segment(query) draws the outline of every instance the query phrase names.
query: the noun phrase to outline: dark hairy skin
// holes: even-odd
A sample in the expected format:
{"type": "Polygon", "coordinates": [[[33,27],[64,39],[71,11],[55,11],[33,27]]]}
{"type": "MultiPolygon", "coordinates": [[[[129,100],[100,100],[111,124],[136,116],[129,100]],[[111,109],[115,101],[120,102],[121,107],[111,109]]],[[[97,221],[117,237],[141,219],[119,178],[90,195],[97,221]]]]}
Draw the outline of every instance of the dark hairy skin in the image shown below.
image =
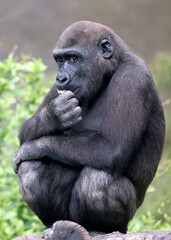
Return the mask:
{"type": "Polygon", "coordinates": [[[56,220],[70,220],[78,223],[89,230],[102,231],[107,233],[114,231],[126,232],[128,223],[135,213],[138,207],[142,204],[147,188],[153,179],[156,172],[163,148],[165,129],[164,115],[160,100],[151,75],[144,62],[134,54],[122,40],[108,27],[88,21],[81,21],[70,26],[63,32],[58,41],[53,53],[58,69],[56,84],[52,87],[35,114],[21,126],[19,138],[21,145],[13,160],[14,171],[18,173],[21,192],[24,199],[30,207],[38,216],[46,226],[51,226],[56,220]],[[67,90],[59,95],[55,89],[67,90]]]}

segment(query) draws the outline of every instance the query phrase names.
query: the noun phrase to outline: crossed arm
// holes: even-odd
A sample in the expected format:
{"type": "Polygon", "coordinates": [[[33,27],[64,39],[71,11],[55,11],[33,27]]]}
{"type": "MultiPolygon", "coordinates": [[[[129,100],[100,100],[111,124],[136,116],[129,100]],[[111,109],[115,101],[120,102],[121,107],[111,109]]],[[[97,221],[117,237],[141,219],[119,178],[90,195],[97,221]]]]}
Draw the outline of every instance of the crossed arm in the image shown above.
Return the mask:
{"type": "Polygon", "coordinates": [[[112,154],[111,153],[112,148],[110,148],[100,136],[95,133],[93,133],[86,136],[65,136],[61,135],[57,136],[47,136],[22,144],[19,150],[14,157],[13,162],[14,171],[17,173],[19,165],[22,161],[34,160],[38,160],[42,158],[47,157],[57,161],[64,164],[74,167],[88,166],[99,169],[109,169],[108,163],[109,165],[109,158],[112,154]],[[107,157],[108,161],[104,161],[107,157]]]}
{"type": "MultiPolygon", "coordinates": [[[[142,106],[142,102],[141,98],[138,99],[136,105],[136,109],[130,109],[135,100],[133,95],[131,93],[125,101],[119,103],[123,106],[115,105],[115,101],[118,102],[118,99],[112,99],[109,94],[109,102],[105,103],[109,106],[108,113],[104,119],[104,123],[99,132],[94,131],[74,136],[54,135],[41,136],[37,139],[27,139],[21,146],[19,150],[14,157],[13,164],[14,170],[17,174],[19,165],[22,161],[37,160],[47,157],[69,166],[76,167],[87,166],[103,170],[107,170],[118,169],[122,172],[128,161],[138,145],[142,135],[146,127],[147,119],[147,114],[142,106]]],[[[71,92],[67,91],[55,99],[53,103],[55,107],[54,114],[56,114],[57,118],[60,123],[58,127],[62,126],[63,129],[74,125],[81,121],[81,108],[77,105],[78,103],[72,95],[71,99],[67,96],[71,96],[71,92]],[[59,110],[59,106],[57,106],[61,98],[62,102],[66,101],[65,104],[59,104],[62,110],[59,110]]]]}

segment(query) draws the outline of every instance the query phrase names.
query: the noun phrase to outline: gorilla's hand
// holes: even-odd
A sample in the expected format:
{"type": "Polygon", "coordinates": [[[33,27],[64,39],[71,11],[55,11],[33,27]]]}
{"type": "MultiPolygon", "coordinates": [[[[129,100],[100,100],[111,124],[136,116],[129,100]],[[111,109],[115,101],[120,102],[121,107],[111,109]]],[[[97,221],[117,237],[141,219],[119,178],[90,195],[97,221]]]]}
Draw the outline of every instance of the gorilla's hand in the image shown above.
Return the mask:
{"type": "Polygon", "coordinates": [[[54,113],[57,117],[60,123],[62,128],[66,129],[69,128],[78,123],[82,120],[81,114],[82,110],[81,109],[78,105],[78,101],[75,97],[74,93],[70,91],[65,91],[65,92],[61,94],[53,100],[52,99],[51,106],[51,107],[54,113]]]}
{"type": "Polygon", "coordinates": [[[46,137],[42,137],[42,138],[32,141],[23,143],[20,148],[15,155],[13,159],[13,169],[16,174],[18,173],[18,169],[21,162],[26,161],[34,160],[38,160],[46,156],[46,147],[47,149],[46,142],[46,137]]]}

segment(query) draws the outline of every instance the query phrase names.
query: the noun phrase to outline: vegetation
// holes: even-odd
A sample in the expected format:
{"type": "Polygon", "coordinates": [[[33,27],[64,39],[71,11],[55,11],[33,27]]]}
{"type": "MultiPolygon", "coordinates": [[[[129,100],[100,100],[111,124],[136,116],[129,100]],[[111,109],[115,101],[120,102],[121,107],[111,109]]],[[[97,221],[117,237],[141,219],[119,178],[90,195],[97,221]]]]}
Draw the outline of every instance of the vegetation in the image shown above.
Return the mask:
{"type": "Polygon", "coordinates": [[[150,69],[158,89],[161,97],[163,101],[163,105],[165,113],[166,125],[166,134],[165,145],[161,161],[155,178],[152,184],[149,188],[146,195],[145,200],[141,208],[137,212],[135,216],[129,225],[129,231],[132,232],[142,231],[149,230],[171,230],[171,195],[169,183],[171,180],[171,133],[171,82],[171,54],[165,53],[159,53],[154,62],[151,66],[150,69]]]}
{"type": "MultiPolygon", "coordinates": [[[[45,81],[45,76],[44,72],[46,67],[40,59],[35,59],[24,55],[18,60],[12,51],[6,60],[0,62],[0,148],[0,222],[0,239],[10,240],[14,237],[34,233],[40,234],[43,229],[43,225],[27,206],[22,199],[19,190],[17,177],[14,173],[12,167],[12,158],[19,146],[18,135],[18,131],[21,124],[24,120],[29,118],[35,111],[45,95],[53,81],[45,81]]],[[[171,164],[168,163],[171,158],[171,122],[169,122],[169,117],[171,120],[171,105],[168,100],[165,104],[167,127],[167,131],[166,142],[162,160],[158,172],[155,179],[150,187],[146,196],[145,202],[129,225],[129,231],[143,231],[151,229],[164,230],[171,229],[171,211],[169,194],[170,186],[169,175],[171,175],[171,164]]],[[[171,89],[171,55],[164,54],[159,56],[151,68],[157,84],[163,96],[167,95],[171,89]]]]}

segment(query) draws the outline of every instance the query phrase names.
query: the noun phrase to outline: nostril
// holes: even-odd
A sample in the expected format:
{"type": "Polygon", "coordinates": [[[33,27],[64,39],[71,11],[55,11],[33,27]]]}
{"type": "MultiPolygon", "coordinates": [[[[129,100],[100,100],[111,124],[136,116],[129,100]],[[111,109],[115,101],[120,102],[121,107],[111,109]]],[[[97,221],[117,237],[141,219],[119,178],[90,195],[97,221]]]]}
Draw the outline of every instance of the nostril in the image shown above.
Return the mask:
{"type": "Polygon", "coordinates": [[[67,78],[62,78],[64,79],[61,79],[62,84],[63,82],[67,81],[67,78]]]}
{"type": "Polygon", "coordinates": [[[58,81],[62,83],[66,82],[69,78],[68,74],[66,73],[61,73],[63,74],[59,73],[58,72],[56,79],[58,81]]]}

